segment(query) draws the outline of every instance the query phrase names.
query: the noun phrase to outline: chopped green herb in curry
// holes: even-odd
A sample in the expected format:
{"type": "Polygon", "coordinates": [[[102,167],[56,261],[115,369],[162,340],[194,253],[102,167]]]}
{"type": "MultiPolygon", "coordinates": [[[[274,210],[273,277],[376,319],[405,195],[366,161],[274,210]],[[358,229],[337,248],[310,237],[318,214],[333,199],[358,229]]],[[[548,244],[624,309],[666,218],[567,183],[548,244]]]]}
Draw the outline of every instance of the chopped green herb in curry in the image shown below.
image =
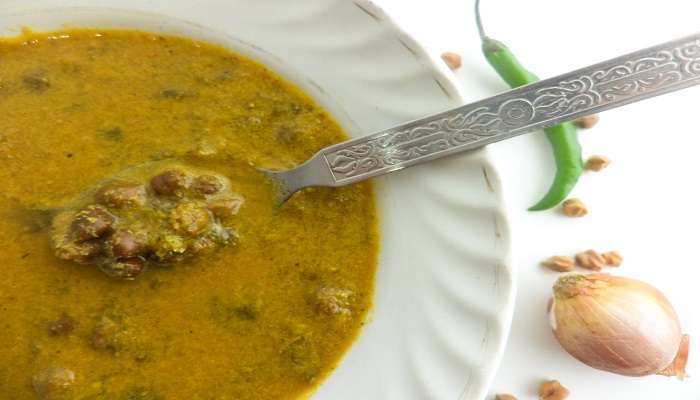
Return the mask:
{"type": "Polygon", "coordinates": [[[254,167],[285,168],[301,163],[319,149],[347,138],[335,122],[312,100],[262,66],[220,48],[184,39],[136,32],[75,30],[55,35],[27,33],[18,38],[0,41],[0,214],[0,253],[3,277],[0,288],[0,398],[53,400],[288,399],[304,395],[331,371],[359,331],[371,303],[378,242],[372,187],[369,182],[338,189],[306,189],[278,211],[274,208],[269,187],[254,167]],[[186,194],[168,193],[172,170],[187,174],[186,194]],[[123,171],[155,161],[154,169],[130,175],[123,171]],[[200,253],[198,244],[215,243],[200,253]]]}

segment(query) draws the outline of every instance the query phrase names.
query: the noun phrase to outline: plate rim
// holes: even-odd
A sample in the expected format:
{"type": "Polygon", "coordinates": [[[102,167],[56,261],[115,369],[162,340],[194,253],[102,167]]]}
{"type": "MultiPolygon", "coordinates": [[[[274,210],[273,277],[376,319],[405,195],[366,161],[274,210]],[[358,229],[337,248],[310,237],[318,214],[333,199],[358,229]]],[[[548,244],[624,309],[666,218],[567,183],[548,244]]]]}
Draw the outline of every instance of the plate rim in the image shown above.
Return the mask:
{"type": "MultiPolygon", "coordinates": [[[[499,268],[508,275],[506,281],[510,283],[505,294],[507,298],[501,311],[498,321],[503,328],[495,335],[490,331],[496,338],[498,351],[483,372],[485,376],[482,387],[470,387],[470,381],[465,382],[465,386],[460,396],[462,400],[480,399],[484,398],[494,379],[503,357],[512,325],[517,287],[517,272],[513,266],[513,250],[510,219],[506,207],[500,175],[487,147],[476,151],[482,156],[480,160],[485,168],[484,172],[485,178],[494,185],[497,204],[494,209],[501,224],[494,228],[494,234],[502,239],[505,248],[499,268]]],[[[468,103],[462,87],[455,75],[439,57],[431,53],[388,12],[371,0],[351,0],[355,5],[371,16],[391,29],[401,43],[409,49],[419,61],[425,65],[432,73],[433,77],[448,97],[455,99],[464,104],[468,103]]],[[[488,340],[485,334],[484,340],[488,340]]]]}

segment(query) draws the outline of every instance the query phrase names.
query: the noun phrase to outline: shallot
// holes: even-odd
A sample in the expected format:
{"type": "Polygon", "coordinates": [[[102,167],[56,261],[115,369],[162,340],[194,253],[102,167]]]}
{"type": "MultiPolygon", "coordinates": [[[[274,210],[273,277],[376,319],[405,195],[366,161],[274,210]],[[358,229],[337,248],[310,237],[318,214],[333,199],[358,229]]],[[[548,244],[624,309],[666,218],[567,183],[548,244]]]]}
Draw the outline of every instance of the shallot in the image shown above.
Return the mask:
{"type": "Polygon", "coordinates": [[[677,315],[667,298],[658,290],[650,285],[637,280],[600,273],[586,275],[578,274],[564,275],[558,279],[553,288],[554,295],[549,310],[553,332],[562,347],[576,359],[594,368],[628,376],[641,376],[657,374],[683,378],[688,357],[689,337],[682,334],[677,315]]]}

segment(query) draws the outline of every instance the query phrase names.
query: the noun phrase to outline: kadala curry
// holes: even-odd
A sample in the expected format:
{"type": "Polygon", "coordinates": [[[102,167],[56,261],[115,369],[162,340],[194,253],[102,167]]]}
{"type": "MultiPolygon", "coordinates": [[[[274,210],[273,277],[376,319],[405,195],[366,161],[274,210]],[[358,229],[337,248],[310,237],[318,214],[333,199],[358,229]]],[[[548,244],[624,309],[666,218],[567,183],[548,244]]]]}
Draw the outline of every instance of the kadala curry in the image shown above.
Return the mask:
{"type": "Polygon", "coordinates": [[[336,123],[308,97],[260,65],[217,47],[184,39],[136,32],[76,30],[49,34],[24,33],[21,37],[0,42],[0,254],[3,276],[0,287],[0,399],[160,400],[171,399],[290,399],[308,393],[334,366],[358,333],[371,302],[377,254],[376,216],[370,183],[343,188],[306,190],[276,211],[270,189],[255,167],[286,168],[299,164],[321,148],[346,138],[336,123]]]}

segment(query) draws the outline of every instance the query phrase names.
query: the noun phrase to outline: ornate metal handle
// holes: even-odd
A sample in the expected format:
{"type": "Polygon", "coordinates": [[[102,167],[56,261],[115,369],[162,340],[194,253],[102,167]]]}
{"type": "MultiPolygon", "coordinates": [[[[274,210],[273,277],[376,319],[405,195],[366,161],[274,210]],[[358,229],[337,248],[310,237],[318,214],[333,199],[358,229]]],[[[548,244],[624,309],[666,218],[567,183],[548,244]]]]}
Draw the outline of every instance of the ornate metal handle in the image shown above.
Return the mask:
{"type": "Polygon", "coordinates": [[[700,80],[700,33],[686,38],[646,49],[517,89],[474,103],[386,130],[372,135],[338,144],[320,151],[316,156],[324,159],[330,171],[334,187],[369,178],[459,152],[476,148],[540,128],[698,84],[700,80]]]}

